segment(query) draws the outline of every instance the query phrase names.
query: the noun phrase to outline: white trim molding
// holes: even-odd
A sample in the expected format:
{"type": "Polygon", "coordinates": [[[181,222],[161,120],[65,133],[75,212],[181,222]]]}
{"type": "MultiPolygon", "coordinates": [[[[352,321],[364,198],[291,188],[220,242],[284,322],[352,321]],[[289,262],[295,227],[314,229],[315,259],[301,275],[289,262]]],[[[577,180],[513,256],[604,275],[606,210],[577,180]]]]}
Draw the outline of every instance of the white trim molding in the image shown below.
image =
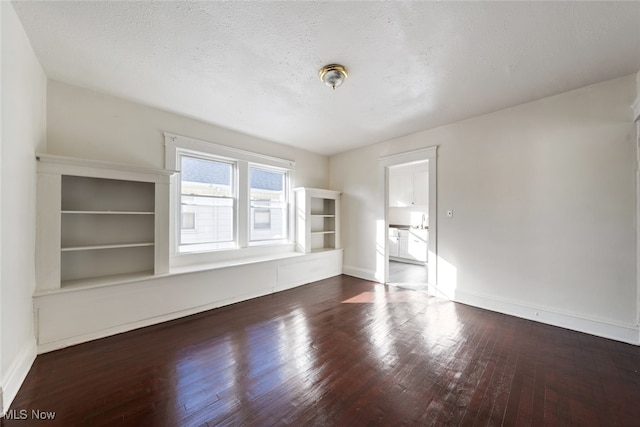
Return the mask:
{"type": "Polygon", "coordinates": [[[376,272],[372,270],[365,269],[353,266],[343,265],[343,274],[351,276],[370,281],[383,283],[376,278],[376,272]]]}
{"type": "Polygon", "coordinates": [[[32,339],[24,345],[2,379],[0,386],[2,398],[0,416],[4,416],[18,392],[36,358],[36,340],[32,339]]]}
{"type": "Polygon", "coordinates": [[[218,156],[264,164],[276,167],[292,169],[295,168],[295,161],[256,153],[206,141],[165,132],[165,164],[167,169],[171,170],[175,167],[176,163],[175,153],[177,149],[214,154],[218,156]]]}
{"type": "Polygon", "coordinates": [[[471,306],[546,324],[631,344],[640,345],[640,332],[637,325],[621,324],[599,319],[591,319],[568,313],[563,313],[549,308],[532,306],[509,300],[457,289],[453,301],[471,306]]]}

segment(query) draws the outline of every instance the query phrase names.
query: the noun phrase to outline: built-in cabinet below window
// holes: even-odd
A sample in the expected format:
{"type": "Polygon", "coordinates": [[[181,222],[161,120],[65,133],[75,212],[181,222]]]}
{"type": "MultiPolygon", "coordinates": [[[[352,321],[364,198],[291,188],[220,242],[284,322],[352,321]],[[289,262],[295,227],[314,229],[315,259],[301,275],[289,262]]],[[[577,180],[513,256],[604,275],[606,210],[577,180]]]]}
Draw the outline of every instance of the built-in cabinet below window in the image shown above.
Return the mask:
{"type": "Polygon", "coordinates": [[[37,203],[36,287],[38,292],[67,288],[123,282],[169,272],[169,179],[172,172],[110,163],[42,154],[38,154],[37,203]]]}

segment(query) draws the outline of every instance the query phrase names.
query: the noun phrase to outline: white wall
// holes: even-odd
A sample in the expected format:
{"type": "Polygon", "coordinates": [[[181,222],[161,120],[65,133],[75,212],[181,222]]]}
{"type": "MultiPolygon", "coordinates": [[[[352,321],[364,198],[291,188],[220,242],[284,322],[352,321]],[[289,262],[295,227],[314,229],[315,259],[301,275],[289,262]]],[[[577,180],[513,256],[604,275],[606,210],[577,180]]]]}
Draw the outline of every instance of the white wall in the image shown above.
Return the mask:
{"type": "Polygon", "coordinates": [[[373,273],[376,269],[376,222],[382,219],[377,165],[379,157],[430,146],[438,146],[438,291],[463,302],[632,342],[638,342],[636,315],[635,228],[635,133],[630,107],[635,95],[635,76],[631,75],[566,93],[334,156],[330,160],[331,188],[343,191],[344,270],[373,273]],[[454,218],[446,218],[445,211],[454,209],[454,218]]]}
{"type": "Polygon", "coordinates": [[[133,164],[164,169],[164,131],[245,150],[296,161],[295,186],[303,186],[325,188],[328,184],[328,157],[267,141],[122,99],[54,81],[49,81],[47,100],[47,130],[48,152],[52,154],[133,164]]]}
{"type": "Polygon", "coordinates": [[[46,77],[32,49],[29,41],[10,3],[2,2],[0,6],[2,10],[2,85],[1,101],[2,105],[1,187],[0,196],[2,213],[0,231],[2,238],[0,274],[1,301],[0,305],[1,353],[0,373],[3,396],[3,408],[7,409],[28,371],[35,356],[35,342],[32,315],[32,295],[35,284],[34,256],[35,250],[35,150],[46,150],[46,77]]]}

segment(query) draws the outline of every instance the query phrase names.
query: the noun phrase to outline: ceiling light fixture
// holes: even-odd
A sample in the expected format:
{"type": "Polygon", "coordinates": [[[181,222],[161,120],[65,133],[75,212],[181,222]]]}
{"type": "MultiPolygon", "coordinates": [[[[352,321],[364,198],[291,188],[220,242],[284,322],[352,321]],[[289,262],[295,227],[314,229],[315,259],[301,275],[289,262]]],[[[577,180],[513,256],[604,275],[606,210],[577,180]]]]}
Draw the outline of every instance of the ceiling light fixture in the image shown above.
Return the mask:
{"type": "Polygon", "coordinates": [[[337,86],[338,88],[345,81],[348,76],[348,70],[343,65],[335,64],[329,64],[321,68],[318,73],[321,80],[328,86],[335,90],[337,86]]]}

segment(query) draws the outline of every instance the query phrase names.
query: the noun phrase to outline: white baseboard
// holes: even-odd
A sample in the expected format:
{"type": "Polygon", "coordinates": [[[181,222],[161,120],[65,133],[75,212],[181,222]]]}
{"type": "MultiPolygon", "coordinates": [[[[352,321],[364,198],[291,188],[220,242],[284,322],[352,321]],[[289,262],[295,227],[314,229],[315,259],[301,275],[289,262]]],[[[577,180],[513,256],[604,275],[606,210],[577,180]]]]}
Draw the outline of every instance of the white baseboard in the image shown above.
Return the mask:
{"type": "MultiPolygon", "coordinates": [[[[573,314],[559,312],[546,308],[532,306],[513,301],[456,289],[454,298],[450,298],[457,302],[492,311],[568,329],[635,345],[640,345],[640,327],[632,325],[618,324],[601,320],[587,318],[573,314]]],[[[432,293],[437,296],[450,297],[451,292],[438,292],[435,288],[432,293]]]]}
{"type": "Polygon", "coordinates": [[[16,396],[32,365],[36,357],[36,339],[32,339],[26,343],[12,363],[2,381],[0,389],[1,391],[2,399],[0,411],[2,417],[10,406],[13,400],[16,396]]]}
{"type": "Polygon", "coordinates": [[[376,272],[372,270],[364,269],[358,267],[343,265],[342,272],[343,270],[343,274],[351,276],[370,281],[379,282],[376,277],[376,272]]]}

